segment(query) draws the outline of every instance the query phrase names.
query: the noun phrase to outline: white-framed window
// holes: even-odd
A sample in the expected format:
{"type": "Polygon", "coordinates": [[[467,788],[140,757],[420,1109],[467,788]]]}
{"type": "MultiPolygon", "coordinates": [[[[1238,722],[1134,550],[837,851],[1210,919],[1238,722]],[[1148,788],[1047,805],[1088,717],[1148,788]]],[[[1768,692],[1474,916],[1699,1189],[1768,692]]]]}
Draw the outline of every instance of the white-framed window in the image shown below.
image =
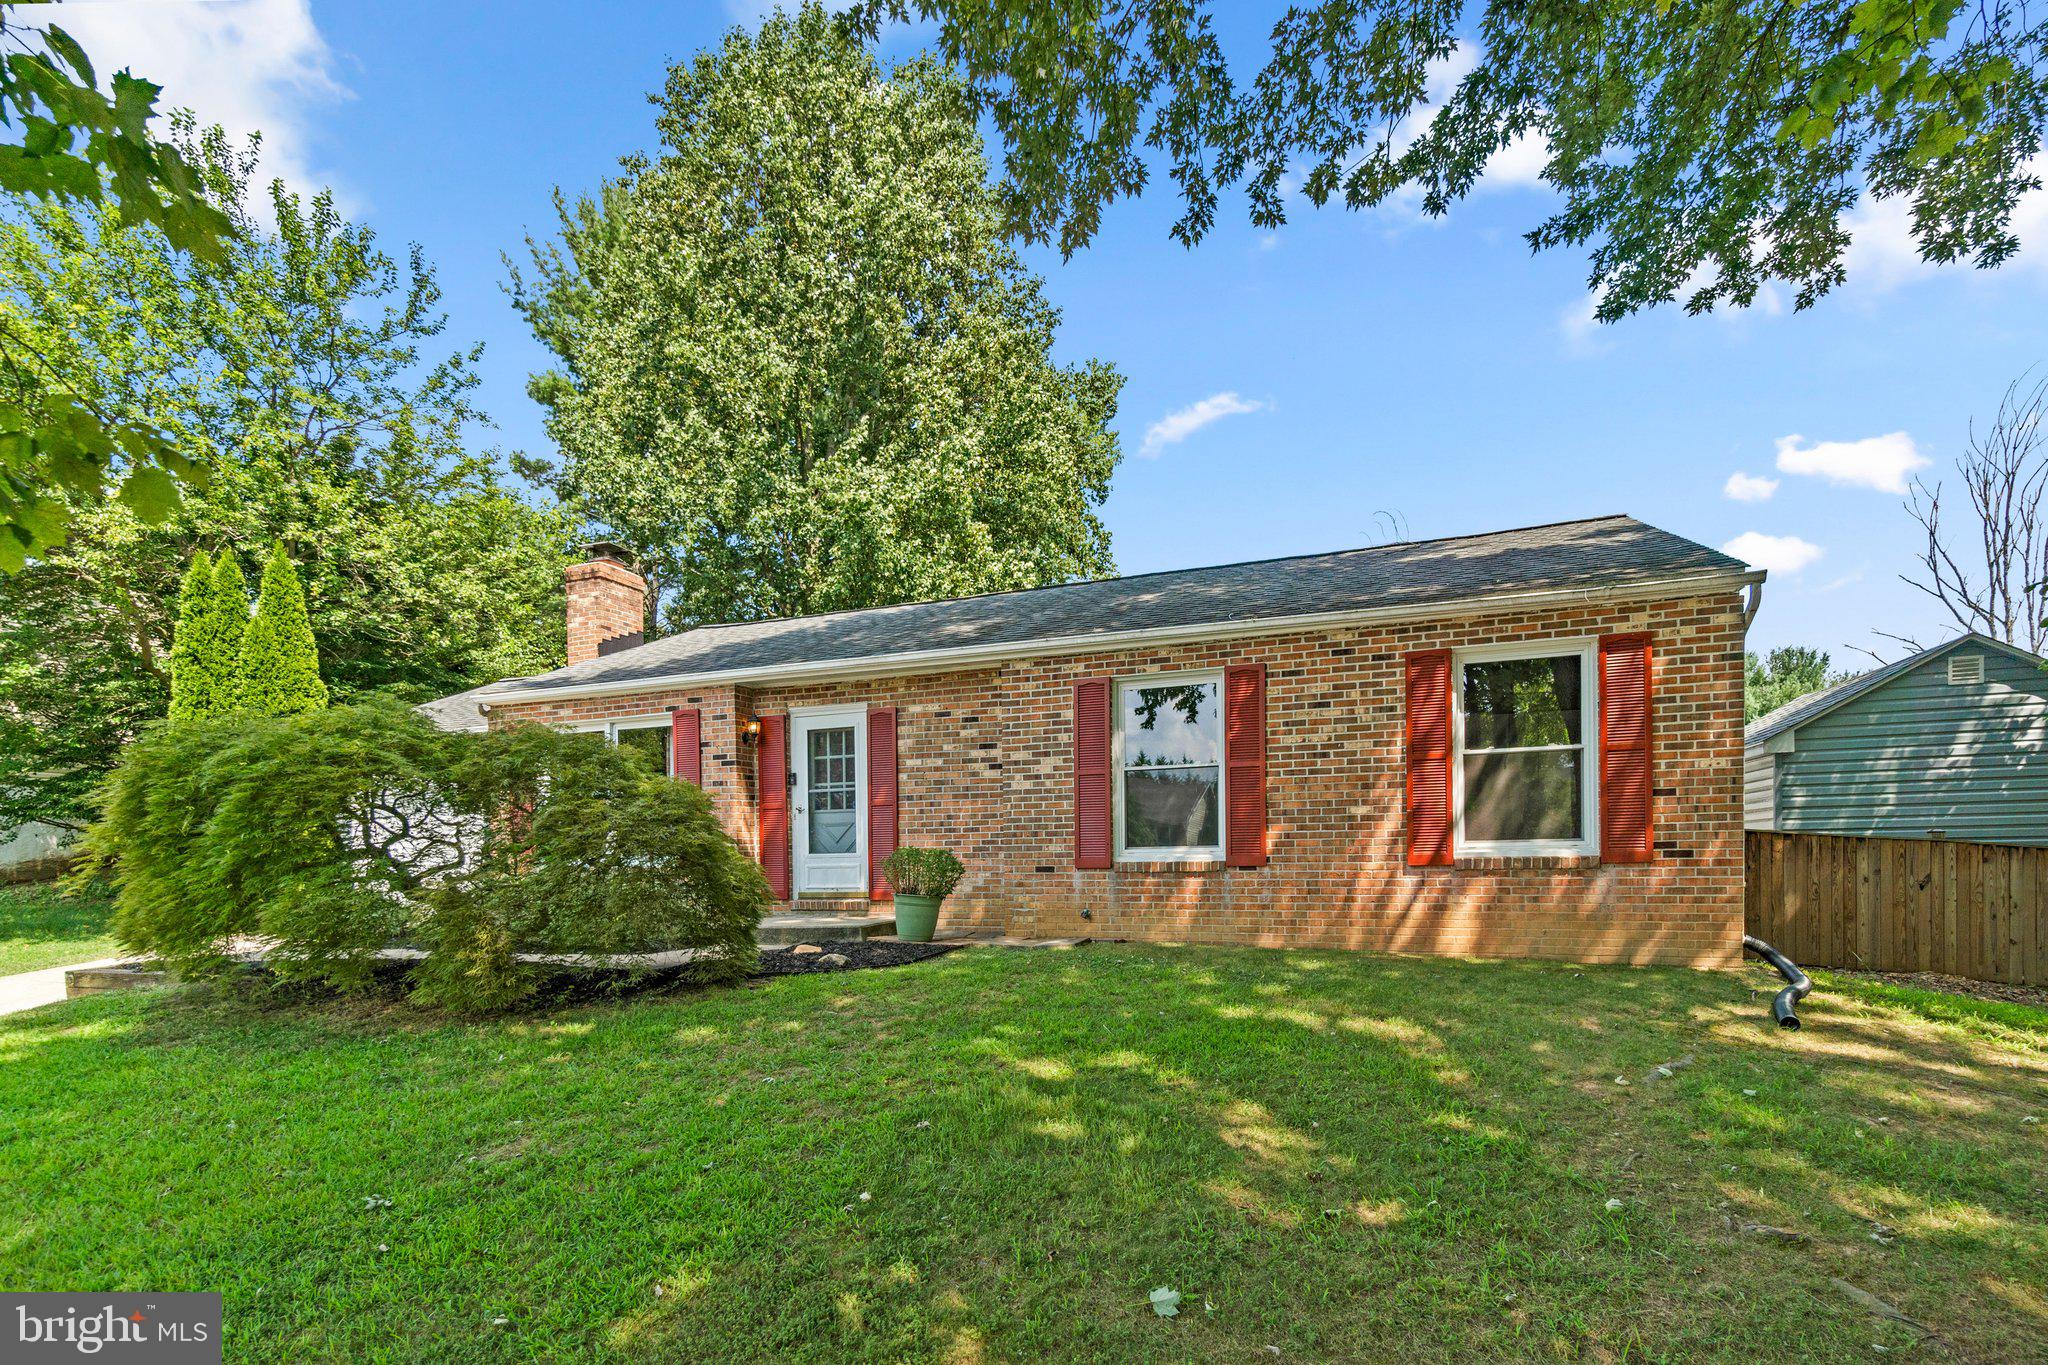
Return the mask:
{"type": "Polygon", "coordinates": [[[1453,653],[1453,690],[1455,847],[1459,853],[1475,856],[1589,856],[1598,853],[1598,754],[1597,641],[1571,640],[1465,649],[1453,653]]]}
{"type": "Polygon", "coordinates": [[[623,744],[640,750],[656,765],[659,772],[667,776],[673,772],[671,751],[673,719],[667,712],[651,715],[618,719],[599,723],[572,726],[577,731],[603,734],[607,741],[616,745],[623,744]]]}
{"type": "Polygon", "coordinates": [[[1117,857],[1124,861],[1209,861],[1223,858],[1224,737],[1221,712],[1222,674],[1218,672],[1161,675],[1123,680],[1115,683],[1112,767],[1117,857]]]}

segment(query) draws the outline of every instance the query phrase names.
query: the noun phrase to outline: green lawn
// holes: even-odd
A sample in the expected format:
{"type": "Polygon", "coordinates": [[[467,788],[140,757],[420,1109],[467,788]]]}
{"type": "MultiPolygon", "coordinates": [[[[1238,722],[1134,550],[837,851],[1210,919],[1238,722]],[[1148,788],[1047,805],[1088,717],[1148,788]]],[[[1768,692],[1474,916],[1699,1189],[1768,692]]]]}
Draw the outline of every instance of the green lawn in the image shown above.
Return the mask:
{"type": "Polygon", "coordinates": [[[88,961],[116,954],[121,950],[106,928],[112,907],[104,891],[67,896],[49,884],[0,885],[0,975],[88,961]]]}
{"type": "Polygon", "coordinates": [[[264,1010],[189,991],[82,999],[0,1022],[0,1161],[12,1216],[0,1229],[0,1282],[11,1288],[221,1289],[231,1359],[1273,1359],[1585,1359],[1867,1360],[1913,1348],[1918,1331],[1871,1315],[1831,1280],[1864,1289],[1939,1332],[1960,1358],[2011,1361],[2048,1354],[2048,1030],[1987,1018],[1944,1019],[1858,994],[1815,995],[1796,1036],[1768,1028],[1767,976],[1426,961],[1352,954],[1090,946],[1066,952],[976,949],[896,970],[802,977],[474,1025],[364,1009],[264,1010]],[[1145,1296],[1161,1285],[1185,1294],[1178,1319],[1155,1317],[1145,1296]],[[1798,1243],[1740,1230],[1746,1222],[1792,1229],[1798,1243]]]}

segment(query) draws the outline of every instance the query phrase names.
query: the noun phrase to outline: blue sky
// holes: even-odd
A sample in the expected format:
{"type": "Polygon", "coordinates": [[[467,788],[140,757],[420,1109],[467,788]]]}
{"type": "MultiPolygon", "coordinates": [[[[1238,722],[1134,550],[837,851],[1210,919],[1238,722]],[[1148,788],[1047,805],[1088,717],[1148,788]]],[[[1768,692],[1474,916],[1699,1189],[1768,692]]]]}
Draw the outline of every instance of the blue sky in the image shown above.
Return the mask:
{"type": "MultiPolygon", "coordinates": [[[[1121,569],[1132,572],[1485,530],[1622,511],[1714,546],[1737,545],[1775,568],[1751,644],[1811,643],[1867,665],[1856,645],[1898,655],[1874,629],[1935,640],[1953,631],[1926,599],[1903,583],[1920,537],[1892,490],[1905,475],[1940,475],[2009,381],[2048,356],[2048,254],[2028,230],[2048,227],[2040,195],[2024,207],[2022,257],[1998,273],[1919,268],[1892,213],[1861,220],[1847,288],[1810,312],[1768,305],[1737,316],[1689,319],[1674,309],[1607,328],[1586,324],[1585,260],[1569,252],[1531,256],[1521,238],[1549,203],[1528,157],[1510,156],[1448,220],[1427,221],[1398,206],[1369,214],[1307,209],[1275,235],[1256,231],[1228,199],[1215,234],[1191,252],[1167,238],[1178,204],[1165,190],[1112,208],[1096,244],[1067,263],[1048,250],[1028,253],[1064,314],[1062,358],[1106,357],[1128,377],[1119,422],[1125,454],[1106,512],[1121,569]],[[1728,496],[1739,472],[1751,500],[1728,496]]],[[[62,16],[105,69],[125,63],[166,85],[166,98],[240,130],[265,129],[271,169],[302,186],[328,184],[396,250],[417,240],[440,271],[452,343],[486,342],[483,401],[506,449],[548,449],[524,376],[546,359],[503,297],[501,255],[551,224],[551,190],[586,191],[654,136],[647,96],[667,68],[754,16],[752,4],[391,3],[387,0],[99,0],[62,16]]],[[[1224,33],[1235,52],[1258,57],[1268,6],[1218,5],[1242,26],[1224,33]]],[[[890,40],[897,55],[915,45],[914,30],[890,40]]]]}

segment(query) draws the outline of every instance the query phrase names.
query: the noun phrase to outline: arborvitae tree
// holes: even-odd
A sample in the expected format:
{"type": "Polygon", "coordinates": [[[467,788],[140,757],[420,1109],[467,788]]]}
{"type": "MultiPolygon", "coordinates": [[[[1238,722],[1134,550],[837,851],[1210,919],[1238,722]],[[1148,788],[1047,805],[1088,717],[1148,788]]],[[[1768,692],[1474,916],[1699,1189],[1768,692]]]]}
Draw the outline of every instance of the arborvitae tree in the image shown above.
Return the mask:
{"type": "Polygon", "coordinates": [[[325,709],[329,693],[319,675],[317,649],[299,576],[281,542],[276,545],[262,575],[257,607],[242,641],[239,675],[239,709],[258,715],[281,716],[325,709]]]}
{"type": "Polygon", "coordinates": [[[206,672],[218,681],[208,697],[194,713],[196,718],[231,714],[239,708],[241,646],[249,623],[249,600],[246,584],[233,549],[223,548],[215,561],[197,648],[207,652],[206,672]]]}
{"type": "Polygon", "coordinates": [[[197,555],[183,583],[172,661],[173,693],[170,715],[174,721],[192,721],[228,714],[236,709],[239,690],[239,656],[248,618],[247,591],[232,551],[223,549],[217,562],[209,566],[204,554],[197,555]]]}
{"type": "Polygon", "coordinates": [[[212,566],[210,557],[202,551],[195,554],[182,584],[178,602],[178,614],[171,656],[171,693],[168,716],[172,722],[190,721],[205,713],[201,698],[212,696],[219,682],[206,671],[207,657],[197,646],[201,630],[195,627],[203,619],[210,601],[212,566]]]}

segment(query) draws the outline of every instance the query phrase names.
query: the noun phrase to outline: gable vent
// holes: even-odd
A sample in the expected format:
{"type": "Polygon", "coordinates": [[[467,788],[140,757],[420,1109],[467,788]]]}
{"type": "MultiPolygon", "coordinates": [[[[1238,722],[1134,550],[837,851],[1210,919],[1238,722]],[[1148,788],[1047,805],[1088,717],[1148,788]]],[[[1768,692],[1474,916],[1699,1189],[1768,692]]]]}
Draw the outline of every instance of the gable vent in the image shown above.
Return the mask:
{"type": "Polygon", "coordinates": [[[1947,661],[1947,679],[1950,684],[1977,684],[1983,682],[1983,668],[1984,660],[1982,655],[1952,655],[1947,661]]]}

